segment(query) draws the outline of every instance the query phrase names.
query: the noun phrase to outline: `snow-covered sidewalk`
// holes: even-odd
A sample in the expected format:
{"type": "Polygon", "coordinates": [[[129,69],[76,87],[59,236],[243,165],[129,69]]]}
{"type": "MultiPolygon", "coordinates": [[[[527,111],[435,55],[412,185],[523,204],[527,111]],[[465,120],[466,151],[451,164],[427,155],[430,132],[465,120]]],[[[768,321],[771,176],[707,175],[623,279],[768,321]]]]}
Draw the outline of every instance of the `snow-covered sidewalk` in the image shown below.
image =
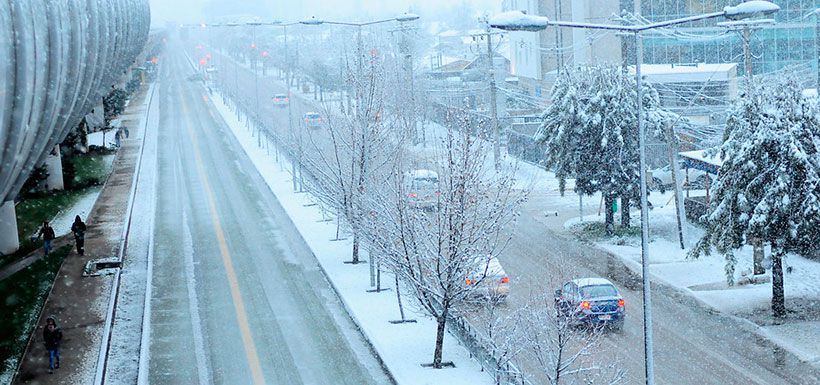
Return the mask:
{"type": "MultiPolygon", "coordinates": [[[[292,192],[291,175],[285,166],[277,164],[274,155],[267,153],[266,149],[257,147],[257,140],[220,97],[214,96],[211,100],[231,129],[315,255],[320,265],[349,312],[390,372],[399,384],[492,384],[493,380],[458,342],[455,337],[448,333],[444,342],[444,359],[455,363],[455,368],[437,370],[421,367],[432,360],[436,329],[435,321],[420,314],[410,314],[418,323],[392,324],[388,321],[399,319],[395,290],[390,290],[379,293],[369,293],[369,268],[367,264],[353,265],[341,263],[350,257],[351,241],[330,241],[335,238],[336,226],[334,222],[322,221],[326,216],[310,195],[292,192]]],[[[392,287],[393,277],[385,274],[382,278],[383,286],[392,287]]]]}

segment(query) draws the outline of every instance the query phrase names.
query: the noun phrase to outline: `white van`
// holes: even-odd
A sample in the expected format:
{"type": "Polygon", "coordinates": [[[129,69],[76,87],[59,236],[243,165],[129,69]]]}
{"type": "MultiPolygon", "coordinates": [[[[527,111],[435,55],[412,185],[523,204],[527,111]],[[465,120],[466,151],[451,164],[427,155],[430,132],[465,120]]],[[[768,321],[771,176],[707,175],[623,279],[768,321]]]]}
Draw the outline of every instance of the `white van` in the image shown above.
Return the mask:
{"type": "Polygon", "coordinates": [[[404,183],[409,202],[412,207],[422,209],[435,209],[438,205],[440,194],[438,175],[435,171],[422,169],[418,169],[406,173],[404,183]]]}

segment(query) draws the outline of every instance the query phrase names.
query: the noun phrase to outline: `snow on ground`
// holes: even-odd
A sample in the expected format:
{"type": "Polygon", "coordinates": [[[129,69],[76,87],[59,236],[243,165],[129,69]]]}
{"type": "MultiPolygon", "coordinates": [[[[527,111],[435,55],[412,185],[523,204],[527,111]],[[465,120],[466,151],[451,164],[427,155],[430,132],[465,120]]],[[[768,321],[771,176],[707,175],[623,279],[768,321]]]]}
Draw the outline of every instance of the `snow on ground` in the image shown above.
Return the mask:
{"type": "MultiPolygon", "coordinates": [[[[135,175],[138,181],[134,195],[127,249],[122,257],[123,265],[120,271],[120,285],[116,311],[111,330],[111,336],[105,380],[106,384],[136,384],[138,375],[140,356],[143,347],[148,347],[140,343],[143,333],[147,333],[143,324],[149,273],[149,260],[153,243],[153,219],[155,215],[157,172],[157,153],[159,129],[159,106],[158,85],[152,84],[146,94],[146,98],[140,101],[142,105],[148,105],[145,112],[131,129],[129,140],[140,140],[142,143],[138,169],[139,175],[135,175]]],[[[113,140],[113,135],[109,133],[106,139],[110,136],[113,140]]]]}
{"type": "Polygon", "coordinates": [[[87,134],[87,141],[89,146],[95,146],[111,148],[115,147],[115,130],[108,130],[107,132],[99,131],[87,134]]]}
{"type": "MultiPolygon", "coordinates": [[[[88,216],[103,187],[92,187],[75,202],[69,206],[62,208],[58,214],[49,222],[59,237],[70,233],[71,226],[76,215],[80,215],[83,221],[87,222],[88,216]]],[[[88,139],[89,145],[94,145],[101,146],[103,142],[103,132],[96,132],[88,135],[88,139]]],[[[110,168],[115,156],[111,155],[103,157],[106,163],[106,167],[110,168]]],[[[106,134],[106,141],[114,137],[112,133],[106,134]]]]}
{"type": "Polygon", "coordinates": [[[84,222],[88,222],[88,215],[91,211],[102,189],[101,185],[90,189],[71,205],[67,207],[63,207],[55,217],[49,223],[54,229],[57,236],[65,235],[70,233],[72,224],[76,215],[80,216],[84,222]]]}
{"type": "MultiPolygon", "coordinates": [[[[274,156],[266,154],[266,150],[256,147],[256,140],[220,97],[213,97],[214,104],[233,131],[235,135],[314,253],[323,269],[351,315],[399,384],[442,384],[447,383],[492,384],[492,379],[457,341],[450,333],[446,335],[444,344],[444,360],[454,362],[456,368],[436,370],[424,368],[420,365],[432,362],[436,325],[433,319],[409,312],[408,316],[417,319],[417,323],[395,325],[388,322],[399,318],[394,289],[377,293],[369,293],[368,264],[346,265],[341,262],[350,256],[351,240],[337,242],[329,241],[335,237],[336,225],[332,222],[319,222],[325,217],[309,194],[297,194],[292,191],[291,176],[287,167],[277,165],[274,156]]],[[[382,280],[384,286],[392,287],[392,276],[384,274],[382,280]]]]}

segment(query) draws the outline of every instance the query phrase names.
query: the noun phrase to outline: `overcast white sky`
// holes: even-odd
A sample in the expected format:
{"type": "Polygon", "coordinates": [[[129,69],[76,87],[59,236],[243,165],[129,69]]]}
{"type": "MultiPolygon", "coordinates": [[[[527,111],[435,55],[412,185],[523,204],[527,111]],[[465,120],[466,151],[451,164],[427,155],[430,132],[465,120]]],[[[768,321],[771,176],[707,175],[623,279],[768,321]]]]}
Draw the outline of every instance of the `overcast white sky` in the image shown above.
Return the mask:
{"type": "Polygon", "coordinates": [[[359,19],[376,16],[392,16],[408,10],[412,5],[419,14],[433,13],[463,3],[469,3],[476,11],[487,11],[491,14],[500,11],[501,0],[304,0],[300,1],[252,0],[150,0],[153,25],[162,26],[167,22],[171,21],[183,23],[195,23],[203,20],[202,8],[207,2],[222,1],[232,7],[249,9],[244,14],[255,13],[249,10],[257,6],[262,6],[270,10],[271,15],[260,15],[264,18],[275,18],[283,20],[299,20],[314,15],[328,19],[359,19]]]}

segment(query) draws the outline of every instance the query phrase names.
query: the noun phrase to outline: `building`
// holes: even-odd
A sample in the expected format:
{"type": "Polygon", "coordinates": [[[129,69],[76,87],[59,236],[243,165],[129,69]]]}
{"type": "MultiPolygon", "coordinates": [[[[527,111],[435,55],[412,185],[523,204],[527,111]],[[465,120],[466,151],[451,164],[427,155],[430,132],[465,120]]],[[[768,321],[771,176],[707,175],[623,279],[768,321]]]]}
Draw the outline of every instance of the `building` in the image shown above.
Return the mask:
{"type": "MultiPolygon", "coordinates": [[[[519,84],[529,95],[537,97],[546,97],[554,80],[550,73],[555,73],[566,65],[577,64],[618,64],[622,63],[621,40],[615,33],[603,33],[586,29],[549,28],[540,32],[509,32],[511,73],[518,78],[519,84]]],[[[502,0],[502,11],[520,10],[530,14],[545,16],[551,19],[595,23],[611,23],[611,15],[620,13],[620,0],[573,1],[569,0],[502,0]]]]}
{"type": "MultiPolygon", "coordinates": [[[[658,92],[662,106],[669,110],[686,117],[695,124],[704,125],[712,125],[723,124],[725,120],[725,112],[738,96],[739,85],[736,63],[710,64],[696,63],[694,64],[643,64],[641,70],[645,81],[653,86],[658,92]]],[[[634,66],[629,66],[630,73],[634,74],[634,66]]]]}
{"type": "MultiPolygon", "coordinates": [[[[780,70],[786,67],[795,67],[810,75],[807,80],[814,82],[818,56],[818,45],[815,16],[805,17],[820,6],[820,0],[779,0],[775,2],[782,8],[779,12],[773,15],[776,23],[754,31],[751,48],[753,53],[752,63],[753,73],[765,73],[780,70]]],[[[724,27],[717,26],[715,20],[707,20],[684,25],[678,28],[679,32],[704,36],[702,38],[682,39],[661,34],[646,34],[644,41],[644,62],[649,63],[728,63],[743,62],[743,43],[738,33],[727,33],[724,27]]],[[[621,0],[623,9],[639,12],[645,18],[654,21],[666,20],[722,10],[724,6],[736,5],[739,0],[621,0]]]]}

